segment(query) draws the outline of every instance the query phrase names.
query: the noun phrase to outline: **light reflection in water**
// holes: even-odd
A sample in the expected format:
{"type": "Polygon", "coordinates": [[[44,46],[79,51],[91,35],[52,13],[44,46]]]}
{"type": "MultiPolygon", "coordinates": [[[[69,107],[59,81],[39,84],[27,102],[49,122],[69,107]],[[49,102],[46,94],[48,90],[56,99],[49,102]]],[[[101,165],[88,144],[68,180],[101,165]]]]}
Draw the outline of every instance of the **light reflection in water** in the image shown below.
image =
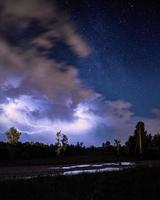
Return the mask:
{"type": "Polygon", "coordinates": [[[84,173],[91,173],[106,172],[119,171],[125,169],[127,169],[131,167],[135,167],[137,165],[133,162],[116,162],[114,163],[105,163],[87,164],[76,165],[60,166],[46,167],[43,172],[43,173],[34,174],[26,176],[21,174],[13,176],[9,176],[3,177],[4,180],[13,179],[30,179],[40,177],[54,176],[63,175],[74,175],[84,173]]]}
{"type": "Polygon", "coordinates": [[[67,171],[63,172],[63,175],[74,175],[84,173],[92,173],[101,172],[105,172],[118,171],[123,169],[121,168],[115,167],[111,168],[113,167],[106,167],[108,168],[96,169],[92,169],[78,170],[67,171]]]}
{"type": "Polygon", "coordinates": [[[47,168],[50,170],[59,170],[57,169],[62,170],[67,170],[81,168],[89,168],[98,167],[102,167],[102,169],[105,168],[105,167],[114,169],[116,165],[116,167],[134,166],[136,164],[133,162],[116,162],[114,163],[107,163],[93,164],[89,164],[73,165],[64,166],[54,167],[47,168]]]}

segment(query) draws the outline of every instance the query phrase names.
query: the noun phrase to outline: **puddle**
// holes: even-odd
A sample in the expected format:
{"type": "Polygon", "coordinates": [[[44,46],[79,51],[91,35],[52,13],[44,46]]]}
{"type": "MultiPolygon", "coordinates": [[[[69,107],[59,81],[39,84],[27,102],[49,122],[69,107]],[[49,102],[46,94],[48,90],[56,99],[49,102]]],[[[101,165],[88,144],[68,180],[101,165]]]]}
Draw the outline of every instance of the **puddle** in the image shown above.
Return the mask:
{"type": "MultiPolygon", "coordinates": [[[[125,166],[132,166],[136,164],[132,162],[117,162],[113,163],[102,163],[98,164],[100,163],[94,164],[89,164],[73,165],[67,166],[51,167],[47,168],[50,170],[67,170],[81,168],[89,168],[89,167],[91,168],[96,167],[100,167],[104,168],[106,166],[120,166],[118,167],[125,166]]],[[[111,168],[114,169],[114,168],[115,167],[111,168]]]]}
{"type": "Polygon", "coordinates": [[[61,167],[61,169],[68,169],[79,168],[83,168],[93,166],[90,164],[86,164],[82,165],[78,165],[68,166],[61,167]]]}
{"type": "Polygon", "coordinates": [[[15,179],[21,179],[25,180],[34,178],[51,176],[66,175],[74,175],[84,173],[90,173],[107,172],[111,172],[118,171],[130,168],[130,167],[134,167],[137,165],[133,162],[117,162],[113,163],[102,163],[88,164],[72,165],[54,166],[50,167],[46,166],[45,168],[43,165],[43,170],[40,171],[39,167],[38,169],[37,167],[37,171],[32,171],[32,169],[30,174],[29,171],[27,175],[24,175],[24,169],[19,170],[18,175],[13,169],[13,172],[8,175],[7,174],[2,177],[0,177],[0,180],[15,179]]]}
{"type": "Polygon", "coordinates": [[[109,167],[100,169],[95,169],[81,170],[76,170],[63,172],[63,175],[75,175],[83,173],[93,173],[102,172],[106,172],[119,171],[123,169],[121,168],[114,168],[116,167],[112,168],[109,167]]]}
{"type": "Polygon", "coordinates": [[[102,163],[90,164],[72,165],[65,166],[53,167],[49,167],[48,169],[52,171],[53,169],[55,173],[63,175],[74,175],[84,173],[89,173],[106,172],[117,171],[122,170],[133,166],[136,164],[133,162],[117,162],[113,163],[114,162],[110,163],[102,163]]]}

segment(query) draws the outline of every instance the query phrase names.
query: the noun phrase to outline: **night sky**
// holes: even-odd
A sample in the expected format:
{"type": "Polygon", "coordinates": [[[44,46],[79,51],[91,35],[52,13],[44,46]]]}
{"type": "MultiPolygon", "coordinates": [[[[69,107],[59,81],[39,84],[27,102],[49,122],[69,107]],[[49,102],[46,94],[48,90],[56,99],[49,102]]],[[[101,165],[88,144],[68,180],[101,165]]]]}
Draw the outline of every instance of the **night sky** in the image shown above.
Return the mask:
{"type": "Polygon", "coordinates": [[[2,0],[0,4],[0,105],[0,130],[1,134],[0,138],[4,140],[4,132],[13,126],[22,132],[22,140],[37,141],[53,143],[56,131],[61,130],[68,135],[70,143],[81,141],[88,145],[100,145],[104,141],[109,140],[113,141],[116,138],[120,139],[122,143],[126,141],[129,135],[133,133],[135,126],[138,121],[144,121],[148,132],[154,134],[160,131],[160,38],[160,16],[159,12],[160,8],[160,1],[117,0],[95,1],[83,0],[79,1],[71,0],[54,1],[46,0],[2,0]]]}

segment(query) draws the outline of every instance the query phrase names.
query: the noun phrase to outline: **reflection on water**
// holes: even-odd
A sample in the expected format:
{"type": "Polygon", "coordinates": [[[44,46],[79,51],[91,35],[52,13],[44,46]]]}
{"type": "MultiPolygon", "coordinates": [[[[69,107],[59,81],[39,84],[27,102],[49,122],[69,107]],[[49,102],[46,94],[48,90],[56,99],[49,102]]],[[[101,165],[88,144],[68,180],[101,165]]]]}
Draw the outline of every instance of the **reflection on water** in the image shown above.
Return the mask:
{"type": "Polygon", "coordinates": [[[2,172],[2,177],[0,177],[0,180],[17,179],[30,179],[40,177],[54,176],[61,175],[74,175],[84,173],[91,173],[106,172],[119,171],[125,169],[132,168],[130,167],[134,167],[137,165],[133,162],[117,162],[113,163],[100,163],[88,164],[72,165],[54,166],[50,167],[46,166],[43,166],[43,170],[38,168],[37,167],[37,171],[31,170],[31,168],[29,172],[27,169],[27,176],[25,172],[26,172],[23,168],[18,170],[18,173],[12,169],[13,171],[9,174],[11,175],[3,175],[3,173],[2,172]]]}
{"type": "Polygon", "coordinates": [[[116,162],[114,163],[102,163],[90,164],[72,165],[65,166],[53,167],[47,168],[50,170],[54,170],[55,173],[63,175],[73,175],[83,173],[107,172],[123,170],[124,169],[135,166],[135,163],[131,162],[116,162]]]}
{"type": "Polygon", "coordinates": [[[60,168],[65,170],[66,169],[79,168],[89,167],[93,165],[87,164],[83,164],[85,165],[80,165],[66,166],[60,168]]]}
{"type": "Polygon", "coordinates": [[[74,175],[84,173],[92,173],[101,172],[105,172],[118,171],[122,169],[123,168],[113,167],[108,167],[106,168],[91,169],[77,170],[67,171],[63,172],[63,175],[74,175]]]}
{"type": "Polygon", "coordinates": [[[52,170],[56,170],[60,169],[67,170],[77,168],[81,168],[96,167],[102,167],[109,166],[107,167],[112,166],[113,166],[112,168],[114,168],[114,166],[131,166],[135,165],[135,163],[133,162],[117,162],[113,163],[103,163],[97,164],[99,163],[95,164],[89,164],[73,165],[64,166],[54,167],[49,167],[48,169],[52,170]]]}

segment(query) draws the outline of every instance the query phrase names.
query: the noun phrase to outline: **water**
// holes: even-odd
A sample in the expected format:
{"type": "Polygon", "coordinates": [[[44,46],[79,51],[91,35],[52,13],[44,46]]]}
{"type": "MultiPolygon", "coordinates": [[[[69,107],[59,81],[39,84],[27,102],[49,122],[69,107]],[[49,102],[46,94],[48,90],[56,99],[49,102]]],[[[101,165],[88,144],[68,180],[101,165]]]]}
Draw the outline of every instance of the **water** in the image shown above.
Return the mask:
{"type": "Polygon", "coordinates": [[[63,172],[63,175],[75,175],[83,173],[92,173],[103,172],[107,172],[118,171],[123,170],[117,167],[112,168],[114,167],[106,167],[108,168],[104,168],[100,169],[102,168],[98,169],[90,169],[86,170],[88,169],[82,170],[75,170],[67,171],[63,172]]]}
{"type": "Polygon", "coordinates": [[[76,168],[80,168],[95,167],[100,167],[109,166],[113,166],[114,169],[114,166],[132,166],[136,164],[133,162],[116,162],[114,163],[103,163],[97,164],[99,163],[95,164],[87,164],[75,165],[61,166],[57,167],[53,166],[54,167],[50,167],[47,169],[54,170],[60,169],[67,170],[76,168]]]}
{"type": "Polygon", "coordinates": [[[125,169],[134,167],[137,165],[133,162],[113,162],[111,163],[101,163],[87,164],[73,165],[53,166],[52,167],[46,166],[27,167],[26,170],[24,167],[14,168],[4,169],[4,172],[1,167],[1,171],[0,180],[13,179],[23,179],[25,180],[40,177],[54,176],[61,175],[75,175],[83,173],[91,173],[110,172],[123,170],[125,169]]]}
{"type": "Polygon", "coordinates": [[[130,167],[134,167],[135,165],[135,163],[133,162],[118,162],[114,163],[104,163],[90,164],[72,165],[67,166],[51,167],[47,168],[52,171],[53,170],[55,171],[53,172],[58,172],[62,175],[72,175],[84,173],[89,173],[106,172],[119,171],[130,167]]]}

